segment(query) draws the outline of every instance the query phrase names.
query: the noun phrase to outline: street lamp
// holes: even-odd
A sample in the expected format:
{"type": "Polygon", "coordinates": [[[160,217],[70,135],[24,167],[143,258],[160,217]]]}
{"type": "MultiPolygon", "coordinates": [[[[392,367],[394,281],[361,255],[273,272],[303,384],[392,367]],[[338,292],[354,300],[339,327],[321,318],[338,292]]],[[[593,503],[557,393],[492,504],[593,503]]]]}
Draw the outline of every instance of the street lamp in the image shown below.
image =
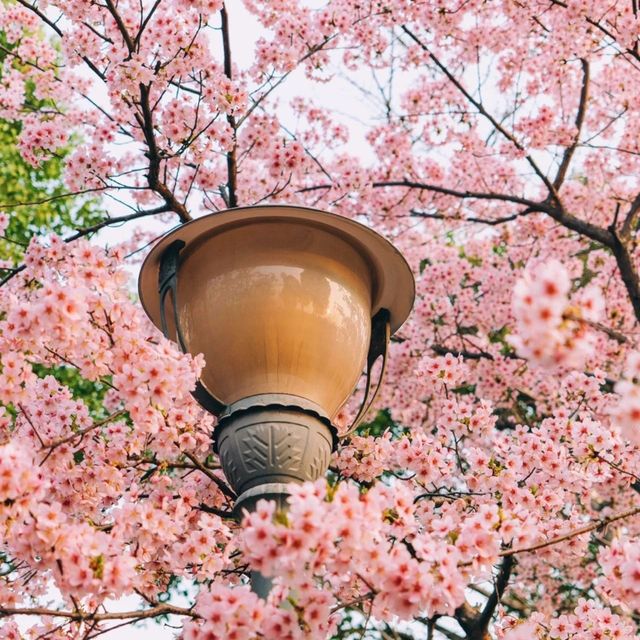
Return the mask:
{"type": "Polygon", "coordinates": [[[142,304],[154,324],[186,352],[204,354],[206,365],[193,395],[204,408],[219,417],[213,441],[227,479],[238,495],[235,510],[252,509],[259,498],[285,500],[288,483],[315,480],[325,473],[337,441],[337,432],[332,420],[353,392],[365,368],[367,385],[361,407],[350,430],[354,429],[372,403],[381,381],[389,338],[407,318],[414,300],[414,278],[404,258],[390,243],[369,228],[344,217],[317,210],[294,206],[271,205],[237,208],[199,218],[168,233],[153,247],[140,272],[139,289],[142,304]],[[373,364],[382,357],[382,365],[377,381],[372,380],[373,364]]]}

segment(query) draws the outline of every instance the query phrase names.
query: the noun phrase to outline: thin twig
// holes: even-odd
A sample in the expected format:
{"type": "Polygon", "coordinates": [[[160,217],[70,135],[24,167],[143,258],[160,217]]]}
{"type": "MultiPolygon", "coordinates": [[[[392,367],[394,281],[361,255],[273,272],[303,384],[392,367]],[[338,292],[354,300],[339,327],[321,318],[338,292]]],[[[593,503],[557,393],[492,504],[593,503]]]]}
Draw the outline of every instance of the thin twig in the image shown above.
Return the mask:
{"type": "Polygon", "coordinates": [[[585,526],[555,537],[549,540],[526,547],[505,550],[499,553],[499,557],[505,557],[522,553],[527,553],[551,546],[604,527],[616,521],[636,515],[640,513],[640,506],[637,506],[623,512],[607,517],[596,520],[585,526]]]}
{"type": "Polygon", "coordinates": [[[565,149],[564,154],[554,181],[554,188],[558,191],[563,183],[575,151],[578,145],[581,132],[585,117],[589,92],[590,70],[588,61],[585,59],[581,59],[583,78],[579,105],[575,121],[576,133],[573,143],[565,149]]]}
{"type": "Polygon", "coordinates": [[[220,478],[214,474],[211,470],[206,467],[192,454],[186,451],[184,454],[189,460],[191,460],[195,467],[203,473],[219,487],[223,494],[233,500],[237,497],[234,491],[220,478]]]}
{"type": "Polygon", "coordinates": [[[147,610],[127,611],[123,612],[91,613],[79,610],[73,611],[62,611],[40,607],[26,608],[20,608],[0,606],[0,618],[10,616],[19,616],[23,615],[30,616],[59,617],[67,618],[76,622],[134,619],[138,620],[150,618],[168,614],[191,617],[192,619],[201,617],[191,609],[184,608],[168,604],[160,604],[147,610]]]}
{"type": "Polygon", "coordinates": [[[620,344],[628,344],[630,341],[625,335],[609,327],[598,322],[577,316],[571,313],[565,313],[562,319],[571,320],[586,325],[603,333],[620,344]]]}
{"type": "Polygon", "coordinates": [[[47,443],[42,443],[42,449],[53,449],[76,439],[77,438],[81,438],[92,431],[121,418],[126,415],[126,411],[122,410],[118,410],[101,421],[95,422],[91,425],[83,429],[77,431],[67,436],[64,436],[47,443]]]}

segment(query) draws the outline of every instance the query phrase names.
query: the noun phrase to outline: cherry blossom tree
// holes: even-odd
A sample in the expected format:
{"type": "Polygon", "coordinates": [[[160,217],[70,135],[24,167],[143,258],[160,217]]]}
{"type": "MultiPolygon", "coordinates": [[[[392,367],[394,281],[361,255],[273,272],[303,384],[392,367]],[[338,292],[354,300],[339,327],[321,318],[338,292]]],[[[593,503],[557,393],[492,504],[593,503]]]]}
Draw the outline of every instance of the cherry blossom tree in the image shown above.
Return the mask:
{"type": "MultiPolygon", "coordinates": [[[[34,169],[72,149],[64,159],[63,188],[51,193],[55,201],[90,194],[119,212],[56,234],[33,233],[26,251],[3,263],[0,298],[0,638],[92,639],[120,625],[170,615],[184,640],[268,638],[624,639],[636,637],[640,608],[640,353],[637,348],[640,313],[637,237],[640,220],[640,23],[637,0],[325,0],[242,0],[262,30],[250,66],[235,65],[233,52],[248,45],[242,24],[231,22],[232,7],[221,0],[18,0],[0,5],[0,119],[20,124],[17,150],[34,169]],[[337,449],[327,479],[293,488],[286,514],[264,501],[239,524],[230,516],[233,497],[209,445],[214,422],[190,396],[204,362],[181,353],[150,325],[131,293],[131,267],[160,231],[205,213],[259,202],[302,204],[327,209],[369,224],[392,239],[414,267],[418,293],[413,315],[392,344],[389,373],[375,414],[337,449]],[[368,154],[357,151],[337,81],[348,83],[366,96],[372,116],[363,116],[368,154]],[[251,569],[273,578],[274,588],[263,602],[246,585],[251,569]],[[138,595],[141,607],[121,612],[112,602],[126,595],[138,595]],[[120,225],[123,241],[106,247],[100,231],[120,225]],[[177,584],[188,584],[189,606],[177,605],[171,596],[177,584]],[[285,101],[283,91],[303,79],[306,88],[285,101]],[[31,94],[48,108],[29,109],[31,94]]],[[[12,241],[10,221],[27,203],[0,192],[3,238],[12,241]]]]}

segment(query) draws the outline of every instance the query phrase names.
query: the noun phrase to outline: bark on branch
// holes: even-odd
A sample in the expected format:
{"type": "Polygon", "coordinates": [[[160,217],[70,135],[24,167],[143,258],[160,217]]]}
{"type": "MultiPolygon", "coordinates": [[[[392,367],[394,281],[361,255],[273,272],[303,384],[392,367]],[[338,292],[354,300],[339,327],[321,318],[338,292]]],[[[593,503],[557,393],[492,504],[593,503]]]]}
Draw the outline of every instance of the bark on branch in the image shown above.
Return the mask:
{"type": "Polygon", "coordinates": [[[489,626],[496,608],[500,602],[509,581],[513,567],[515,566],[515,560],[512,555],[504,558],[494,582],[494,588],[483,608],[480,610],[471,606],[466,602],[455,611],[455,618],[466,633],[466,640],[492,640],[489,631],[489,626]]]}
{"type": "MultiPolygon", "coordinates": [[[[237,125],[235,117],[231,114],[227,114],[227,121],[233,132],[233,144],[231,150],[227,152],[227,204],[229,208],[234,208],[238,206],[237,191],[237,143],[236,139],[237,131],[237,125]]],[[[227,78],[232,79],[232,65],[230,40],[228,14],[224,3],[221,10],[221,25],[223,42],[224,64],[224,71],[227,78]]]]}
{"type": "Polygon", "coordinates": [[[462,217],[458,218],[437,213],[432,213],[415,210],[411,210],[411,216],[432,219],[457,222],[465,222],[481,224],[492,226],[497,226],[517,219],[517,218],[526,216],[533,213],[540,212],[530,208],[528,208],[513,214],[493,219],[486,218],[470,217],[462,217]]]}
{"type": "Polygon", "coordinates": [[[168,614],[198,618],[197,614],[190,609],[179,607],[169,604],[159,604],[149,609],[132,611],[99,613],[85,612],[79,609],[75,611],[63,611],[41,607],[25,608],[5,607],[0,605],[0,618],[10,616],[36,616],[60,618],[67,618],[73,622],[98,622],[112,620],[141,620],[168,614]]]}
{"type": "Polygon", "coordinates": [[[640,322],[640,281],[629,249],[630,239],[618,234],[616,230],[615,219],[614,223],[610,226],[609,231],[612,238],[612,243],[611,248],[617,263],[621,278],[625,286],[634,311],[636,319],[640,322]]]}
{"type": "Polygon", "coordinates": [[[589,62],[585,59],[581,59],[583,78],[579,105],[575,121],[576,133],[573,143],[566,148],[553,184],[556,191],[560,190],[565,178],[575,151],[579,143],[579,140],[586,113],[586,107],[589,95],[590,71],[589,62]]]}
{"type": "Polygon", "coordinates": [[[616,521],[631,517],[640,513],[640,506],[637,506],[623,512],[607,517],[596,520],[587,525],[531,546],[504,550],[498,555],[506,557],[518,554],[531,552],[554,545],[558,544],[583,534],[600,529],[616,521]]]}

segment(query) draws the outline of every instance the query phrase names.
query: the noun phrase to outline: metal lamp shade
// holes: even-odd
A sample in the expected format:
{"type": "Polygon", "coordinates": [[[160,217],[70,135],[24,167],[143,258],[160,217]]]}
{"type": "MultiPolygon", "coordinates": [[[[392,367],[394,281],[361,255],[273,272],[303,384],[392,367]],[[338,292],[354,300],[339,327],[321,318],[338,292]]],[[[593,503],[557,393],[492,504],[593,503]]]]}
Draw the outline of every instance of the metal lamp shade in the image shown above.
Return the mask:
{"type": "Polygon", "coordinates": [[[305,398],[319,405],[329,417],[334,416],[350,395],[360,375],[369,344],[371,325],[371,276],[363,257],[346,241],[321,228],[312,228],[290,220],[257,220],[223,230],[186,248],[180,268],[178,302],[179,319],[187,348],[192,353],[203,352],[207,364],[200,382],[226,406],[246,397],[276,392],[305,398]]]}
{"type": "MultiPolygon", "coordinates": [[[[318,406],[322,413],[332,419],[352,393],[361,374],[369,346],[372,316],[381,308],[389,309],[392,331],[407,318],[414,296],[413,278],[406,262],[393,246],[373,231],[348,219],[321,211],[289,206],[261,206],[236,209],[200,218],[171,232],[154,247],[143,266],[140,278],[140,298],[150,318],[160,327],[160,301],[157,284],[161,255],[176,239],[185,243],[180,252],[176,311],[186,351],[204,354],[206,364],[201,381],[207,391],[226,406],[253,395],[280,394],[302,398],[318,406]]],[[[176,330],[167,301],[168,335],[176,339],[176,330]]]]}

